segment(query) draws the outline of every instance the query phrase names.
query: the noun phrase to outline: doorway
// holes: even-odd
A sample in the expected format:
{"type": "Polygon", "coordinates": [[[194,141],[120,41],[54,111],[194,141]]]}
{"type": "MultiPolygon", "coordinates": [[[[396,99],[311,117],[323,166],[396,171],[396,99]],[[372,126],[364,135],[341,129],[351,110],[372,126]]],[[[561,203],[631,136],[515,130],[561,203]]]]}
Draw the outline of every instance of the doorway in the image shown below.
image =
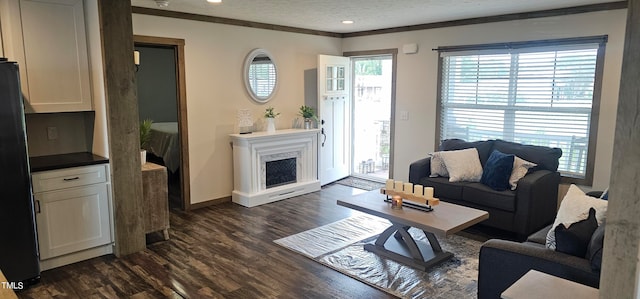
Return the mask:
{"type": "Polygon", "coordinates": [[[167,38],[134,35],[134,48],[140,52],[140,63],[136,73],[138,85],[138,94],[140,121],[148,119],[153,120],[150,144],[154,143],[154,136],[161,138],[148,156],[148,160],[167,167],[169,198],[170,204],[185,210],[190,210],[190,201],[188,145],[188,134],[184,56],[184,40],[167,38]]]}
{"type": "Polygon", "coordinates": [[[351,53],[352,73],[352,129],[351,172],[352,176],[364,179],[382,182],[392,177],[393,154],[393,120],[395,101],[395,58],[397,51],[382,51],[351,53]]]}

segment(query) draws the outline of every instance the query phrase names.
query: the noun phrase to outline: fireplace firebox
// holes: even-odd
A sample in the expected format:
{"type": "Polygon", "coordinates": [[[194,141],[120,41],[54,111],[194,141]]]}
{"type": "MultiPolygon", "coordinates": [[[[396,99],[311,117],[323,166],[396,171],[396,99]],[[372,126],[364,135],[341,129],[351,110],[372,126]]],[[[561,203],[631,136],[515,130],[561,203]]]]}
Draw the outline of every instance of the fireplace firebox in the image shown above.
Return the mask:
{"type": "Polygon", "coordinates": [[[270,188],[297,182],[296,177],[296,157],[292,158],[266,162],[266,189],[270,188]]]}

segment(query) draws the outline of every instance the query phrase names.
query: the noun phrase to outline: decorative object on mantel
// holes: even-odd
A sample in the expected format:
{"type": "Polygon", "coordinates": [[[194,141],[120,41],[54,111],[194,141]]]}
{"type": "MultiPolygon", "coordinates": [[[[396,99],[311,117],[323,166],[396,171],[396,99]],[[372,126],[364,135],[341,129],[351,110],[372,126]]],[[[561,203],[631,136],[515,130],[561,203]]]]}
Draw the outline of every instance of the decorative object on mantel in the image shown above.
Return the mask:
{"type": "Polygon", "coordinates": [[[140,124],[140,147],[141,163],[143,166],[146,162],[146,150],[143,148],[146,146],[150,139],[151,135],[151,127],[153,123],[154,122],[150,119],[144,119],[140,124]]]}
{"type": "Polygon", "coordinates": [[[248,134],[253,132],[253,128],[254,124],[253,122],[251,110],[247,109],[239,109],[238,112],[238,116],[237,114],[238,121],[239,133],[242,134],[248,134]]]}
{"type": "Polygon", "coordinates": [[[311,121],[312,119],[317,121],[317,116],[316,116],[314,108],[304,105],[300,107],[300,113],[299,113],[304,119],[304,129],[311,129],[312,125],[311,121]]]}
{"type": "Polygon", "coordinates": [[[280,115],[279,111],[278,113],[275,112],[273,107],[270,107],[266,108],[264,116],[265,116],[267,127],[266,131],[269,133],[274,133],[276,129],[275,128],[275,118],[279,115],[280,115]]]}

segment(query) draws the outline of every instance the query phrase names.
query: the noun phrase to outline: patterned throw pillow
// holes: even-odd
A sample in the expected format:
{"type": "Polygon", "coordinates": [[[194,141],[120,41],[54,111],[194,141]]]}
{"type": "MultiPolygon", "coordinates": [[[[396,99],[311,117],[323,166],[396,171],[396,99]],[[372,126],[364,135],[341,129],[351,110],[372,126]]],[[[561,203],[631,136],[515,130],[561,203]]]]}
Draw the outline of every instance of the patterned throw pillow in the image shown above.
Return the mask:
{"type": "Polygon", "coordinates": [[[516,156],[515,156],[513,165],[513,169],[511,175],[509,179],[509,183],[511,187],[511,190],[516,190],[518,181],[525,176],[530,168],[537,166],[537,164],[525,160],[516,156]]]}
{"type": "Polygon", "coordinates": [[[431,170],[430,177],[439,177],[437,176],[445,177],[449,177],[449,174],[442,158],[441,153],[443,152],[434,152],[429,154],[431,157],[431,165],[430,163],[431,170]]]}

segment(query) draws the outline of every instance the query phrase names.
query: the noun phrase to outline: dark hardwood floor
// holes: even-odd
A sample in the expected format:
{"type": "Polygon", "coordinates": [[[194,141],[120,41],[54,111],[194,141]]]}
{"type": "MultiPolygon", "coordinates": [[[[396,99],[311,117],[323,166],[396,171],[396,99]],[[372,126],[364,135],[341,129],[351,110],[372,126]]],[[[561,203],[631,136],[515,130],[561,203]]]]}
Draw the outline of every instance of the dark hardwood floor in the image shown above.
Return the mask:
{"type": "Polygon", "coordinates": [[[20,298],[262,298],[394,298],[389,295],[273,243],[277,239],[339,220],[351,216],[352,210],[336,205],[336,200],[362,190],[335,184],[313,193],[253,208],[247,208],[231,203],[226,203],[189,212],[172,210],[171,217],[170,241],[161,241],[160,234],[148,235],[147,250],[121,258],[106,256],[42,272],[40,283],[18,294],[20,298]]]}

